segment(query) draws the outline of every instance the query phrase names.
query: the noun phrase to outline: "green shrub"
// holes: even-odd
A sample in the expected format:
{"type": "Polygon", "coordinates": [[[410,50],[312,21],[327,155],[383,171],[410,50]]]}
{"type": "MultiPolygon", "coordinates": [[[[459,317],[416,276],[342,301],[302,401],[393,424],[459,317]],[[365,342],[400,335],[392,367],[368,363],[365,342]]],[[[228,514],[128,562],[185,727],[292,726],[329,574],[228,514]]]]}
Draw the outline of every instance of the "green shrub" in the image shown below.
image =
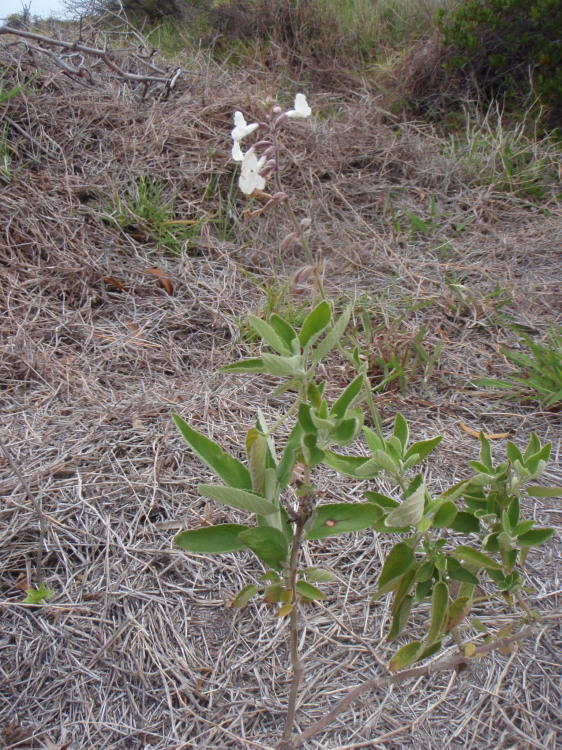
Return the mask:
{"type": "Polygon", "coordinates": [[[487,99],[506,97],[511,101],[534,93],[547,108],[552,121],[559,126],[562,121],[562,42],[560,32],[562,25],[562,4],[557,0],[468,0],[446,16],[441,10],[438,14],[438,24],[445,44],[452,48],[453,54],[449,64],[471,74],[478,84],[481,94],[487,99]]]}

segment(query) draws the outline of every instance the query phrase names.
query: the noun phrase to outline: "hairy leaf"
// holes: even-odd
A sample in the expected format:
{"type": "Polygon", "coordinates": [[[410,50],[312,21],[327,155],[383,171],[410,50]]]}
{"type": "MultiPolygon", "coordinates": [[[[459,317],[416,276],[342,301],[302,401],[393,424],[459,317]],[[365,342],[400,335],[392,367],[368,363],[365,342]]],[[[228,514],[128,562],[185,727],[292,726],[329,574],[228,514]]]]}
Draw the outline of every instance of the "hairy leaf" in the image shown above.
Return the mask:
{"type": "Polygon", "coordinates": [[[440,581],[435,584],[432,595],[431,616],[430,626],[427,638],[427,643],[431,644],[436,641],[441,633],[444,622],[447,615],[449,594],[447,585],[444,581],[440,581]]]}
{"type": "Polygon", "coordinates": [[[293,354],[291,346],[282,339],[276,332],[273,327],[263,320],[251,314],[248,317],[249,323],[259,336],[272,348],[280,355],[291,355],[293,354]]]}
{"type": "Polygon", "coordinates": [[[396,671],[414,662],[424,650],[424,644],[419,641],[412,641],[399,649],[392,658],[390,662],[390,669],[396,671]]]}
{"type": "Polygon", "coordinates": [[[301,580],[296,583],[296,589],[299,595],[308,600],[321,600],[326,598],[326,594],[315,586],[310,583],[301,580]]]}
{"type": "Polygon", "coordinates": [[[385,520],[385,526],[390,527],[401,527],[415,525],[419,523],[423,516],[425,496],[425,485],[422,483],[413,493],[396,508],[389,512],[385,520]]]}
{"type": "Polygon", "coordinates": [[[385,562],[378,581],[378,586],[379,590],[388,583],[403,575],[414,565],[416,561],[414,552],[407,543],[401,542],[393,547],[389,553],[385,562]]]}
{"type": "Polygon", "coordinates": [[[456,558],[488,569],[497,570],[501,570],[502,566],[496,561],[485,554],[465,545],[459,545],[451,554],[456,558]]]}
{"type": "Polygon", "coordinates": [[[300,343],[302,347],[313,344],[323,331],[329,324],[331,320],[331,312],[329,304],[325,301],[322,301],[309,313],[303,324],[299,337],[300,343]]]}
{"type": "Polygon", "coordinates": [[[259,589],[253,584],[249,584],[240,591],[232,602],[233,606],[237,607],[241,607],[245,605],[258,593],[259,593],[259,589]]]}
{"type": "Polygon", "coordinates": [[[203,496],[231,506],[238,509],[264,516],[269,515],[277,511],[277,506],[269,502],[263,497],[252,492],[220,485],[200,484],[197,489],[203,496]]]}
{"type": "Polygon", "coordinates": [[[176,545],[185,550],[196,553],[205,554],[217,554],[233,552],[240,550],[248,546],[239,540],[239,534],[250,527],[237,524],[220,524],[215,526],[203,527],[192,530],[181,532],[175,536],[174,541],[176,545]]]}
{"type": "Polygon", "coordinates": [[[330,536],[362,530],[371,527],[382,515],[380,509],[369,503],[338,503],[318,506],[316,518],[312,527],[306,534],[306,538],[310,540],[322,539],[330,536]]]}
{"type": "Polygon", "coordinates": [[[288,553],[288,543],[286,538],[282,532],[276,528],[265,526],[250,528],[240,533],[239,538],[260,560],[268,566],[276,570],[281,570],[287,559],[288,553]]]}
{"type": "Polygon", "coordinates": [[[246,490],[252,490],[252,480],[249,472],[243,464],[235,458],[224,452],[218,444],[193,429],[178,415],[174,414],[173,419],[183,438],[197,456],[219,477],[230,487],[246,490]]]}

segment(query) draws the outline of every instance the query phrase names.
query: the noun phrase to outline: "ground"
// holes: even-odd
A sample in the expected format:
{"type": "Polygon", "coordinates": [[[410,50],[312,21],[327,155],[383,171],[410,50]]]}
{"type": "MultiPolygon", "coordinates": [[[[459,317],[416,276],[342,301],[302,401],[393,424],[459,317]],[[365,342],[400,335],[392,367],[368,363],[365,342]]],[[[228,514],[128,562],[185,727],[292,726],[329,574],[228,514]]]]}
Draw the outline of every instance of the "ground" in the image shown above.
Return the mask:
{"type": "MultiPolygon", "coordinates": [[[[306,262],[298,246],[279,253],[288,225],[280,211],[245,221],[245,199],[237,190],[229,137],[234,109],[257,118],[259,100],[273,94],[289,106],[296,84],[265,68],[231,69],[195,54],[168,98],[140,91],[96,68],[92,82],[68,76],[45,60],[26,93],[3,104],[8,122],[10,167],[0,197],[2,455],[0,459],[1,610],[0,745],[5,748],[209,748],[273,748],[282,727],[288,687],[287,631],[271,607],[255,602],[240,610],[229,606],[237,592],[263,570],[250,553],[218,556],[188,555],[172,545],[176,531],[240,517],[198,496],[196,485],[211,478],[172,426],[173,411],[239,457],[259,404],[272,422],[284,409],[283,397],[272,397],[273,379],[217,373],[217,367],[256,350],[244,322],[247,314],[275,309],[296,316],[311,303],[308,286],[275,294],[306,262]],[[131,207],[146,179],[171,201],[174,220],[190,220],[193,233],[180,236],[180,250],[158,243],[163,225],[115,219],[120,199],[131,207]],[[43,570],[53,598],[38,608],[20,603],[33,580],[40,527],[39,506],[45,527],[43,570]]],[[[503,183],[501,170],[480,145],[503,134],[483,121],[454,150],[433,126],[388,114],[368,88],[351,91],[305,90],[314,116],[287,129],[284,180],[299,216],[312,218],[311,244],[320,253],[327,292],[339,304],[354,299],[354,335],[364,343],[361,320],[366,313],[373,323],[372,352],[406,352],[406,387],[394,383],[374,395],[387,429],[398,411],[407,416],[414,439],[445,436],[428,468],[428,484],[438,492],[468,474],[467,458],[477,458],[480,429],[525,444],[532,430],[553,444],[553,458],[543,483],[560,485],[560,412],[533,401],[507,401],[471,385],[478,377],[504,376],[510,369],[501,347],[518,341],[510,320],[541,337],[548,322],[560,324],[561,206],[552,189],[559,167],[546,142],[536,144],[538,169],[525,184],[503,183]],[[414,338],[419,332],[425,352],[438,353],[431,364],[415,358],[414,338]],[[544,198],[535,200],[537,179],[548,186],[544,198]]],[[[509,654],[495,653],[469,667],[396,687],[383,694],[366,693],[306,748],[555,748],[560,746],[560,548],[558,535],[528,557],[529,604],[543,615],[533,637],[509,654]]],[[[305,607],[301,649],[307,670],[296,720],[301,730],[323,715],[349,688],[374,675],[384,675],[395,644],[387,644],[388,616],[384,601],[370,604],[382,561],[395,540],[370,531],[309,544],[310,559],[338,574],[325,603],[305,607]]],[[[37,66],[10,37],[0,37],[2,66],[28,80],[37,66]]],[[[525,511],[543,525],[562,527],[560,498],[536,499],[525,511]]],[[[477,616],[493,629],[514,622],[515,612],[498,599],[478,605],[477,616]]],[[[329,472],[317,476],[324,497],[346,499],[355,486],[329,472]]],[[[334,355],[325,366],[335,393],[353,377],[349,368],[334,355]]],[[[424,611],[412,618],[408,637],[417,637],[424,611]]],[[[495,454],[501,457],[506,439],[493,440],[495,454]]],[[[383,370],[373,358],[374,383],[383,370]]]]}

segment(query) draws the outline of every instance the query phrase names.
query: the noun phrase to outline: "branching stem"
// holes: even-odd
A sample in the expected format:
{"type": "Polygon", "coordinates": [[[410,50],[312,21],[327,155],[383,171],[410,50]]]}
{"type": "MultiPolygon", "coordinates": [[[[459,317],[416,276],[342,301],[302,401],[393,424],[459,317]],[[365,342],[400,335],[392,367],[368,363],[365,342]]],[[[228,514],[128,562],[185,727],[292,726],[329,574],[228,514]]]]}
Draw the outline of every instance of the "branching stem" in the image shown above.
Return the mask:
{"type": "MultiPolygon", "coordinates": [[[[297,512],[289,565],[289,574],[288,587],[291,593],[292,608],[290,614],[290,655],[292,674],[288,705],[283,735],[283,741],[290,741],[295,718],[299,686],[303,673],[303,669],[298,652],[299,628],[298,594],[296,588],[298,575],[300,550],[305,525],[309,517],[309,513],[297,512]]],[[[304,463],[304,484],[310,487],[310,467],[304,463]]]]}

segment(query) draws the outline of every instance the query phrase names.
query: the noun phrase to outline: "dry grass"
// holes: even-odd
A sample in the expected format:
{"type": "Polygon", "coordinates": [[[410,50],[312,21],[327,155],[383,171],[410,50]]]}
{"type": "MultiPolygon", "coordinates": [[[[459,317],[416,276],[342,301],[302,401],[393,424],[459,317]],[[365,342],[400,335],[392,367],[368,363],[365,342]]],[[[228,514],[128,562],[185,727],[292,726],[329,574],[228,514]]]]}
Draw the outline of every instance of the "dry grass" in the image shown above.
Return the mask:
{"type": "MultiPolygon", "coordinates": [[[[2,185],[0,251],[2,438],[46,516],[45,579],[56,596],[40,609],[22,605],[22,589],[32,582],[39,521],[26,492],[6,461],[0,458],[1,628],[0,675],[0,745],[4,748],[180,749],[271,748],[279,736],[287,694],[287,634],[270,609],[255,603],[238,612],[227,605],[260,566],[248,555],[186,556],[170,541],[178,529],[234,517],[198,496],[195,487],[207,475],[172,428],[170,414],[177,411],[232,452],[242,454],[245,434],[270,387],[258,379],[217,375],[215,369],[244,349],[235,321],[264,304],[263,295],[239,268],[249,269],[264,285],[272,285],[304,264],[297,251],[281,256],[277,249],[285,230],[283,218],[267,215],[248,226],[240,219],[245,203],[230,191],[229,133],[232,110],[255,111],[255,99],[292,87],[264,69],[226,72],[201,57],[193,59],[170,99],[139,102],[128,87],[100,74],[95,87],[69,79],[45,61],[32,91],[1,106],[29,137],[10,129],[11,179],[2,185]],[[150,237],[122,231],[102,219],[104,198],[127,191],[140,175],[158,176],[175,200],[176,217],[201,219],[201,232],[181,256],[156,251],[150,237]],[[175,287],[170,295],[147,268],[164,270],[175,287]]],[[[481,183],[450,156],[429,127],[390,120],[368,89],[351,94],[325,88],[308,96],[319,118],[293,126],[286,142],[286,182],[301,212],[314,218],[314,241],[325,259],[326,284],[334,298],[369,294],[376,322],[391,321],[421,301],[428,305],[407,314],[403,325],[412,332],[427,324],[429,342],[445,342],[438,366],[426,384],[414,378],[405,397],[396,390],[376,397],[387,424],[398,409],[410,420],[414,437],[445,436],[428,479],[436,491],[463,475],[478,443],[459,426],[511,433],[522,443],[532,430],[555,444],[547,480],[560,485],[560,416],[534,405],[505,404],[467,390],[465,381],[506,367],[498,348],[510,331],[495,322],[490,294],[498,283],[511,294],[510,315],[540,332],[547,320],[560,322],[560,206],[552,199],[548,210],[481,183]],[[406,210],[428,221],[437,210],[439,228],[424,235],[410,230],[406,210]],[[451,279],[471,290],[462,306],[451,293],[451,279]]],[[[509,656],[496,654],[467,670],[364,698],[307,748],[559,748],[560,548],[553,540],[529,557],[530,604],[545,616],[534,640],[509,656]]],[[[383,641],[388,624],[383,605],[368,605],[382,558],[393,542],[368,533],[310,545],[311,559],[337,572],[342,581],[331,587],[327,607],[308,608],[301,649],[308,669],[297,718],[301,729],[320,716],[352,685],[384,670],[391,648],[383,641]]],[[[20,47],[5,45],[0,53],[3,69],[27,79],[35,69],[20,47]]],[[[542,523],[562,527],[559,499],[526,509],[542,523]]],[[[498,602],[478,616],[496,628],[511,622],[515,615],[498,602]]],[[[319,479],[329,497],[348,497],[349,485],[328,474],[319,479]]],[[[274,419],[283,404],[268,400],[265,411],[274,419]]],[[[343,383],[348,374],[333,362],[329,371],[343,383]]]]}

